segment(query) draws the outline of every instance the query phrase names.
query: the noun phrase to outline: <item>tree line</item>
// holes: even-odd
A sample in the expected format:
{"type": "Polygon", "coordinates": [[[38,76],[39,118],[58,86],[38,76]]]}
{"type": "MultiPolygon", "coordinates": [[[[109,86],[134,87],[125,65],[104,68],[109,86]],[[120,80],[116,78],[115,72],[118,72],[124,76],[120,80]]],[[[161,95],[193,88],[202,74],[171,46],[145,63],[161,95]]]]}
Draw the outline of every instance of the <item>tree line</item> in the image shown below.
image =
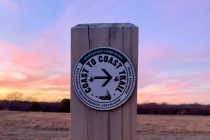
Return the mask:
{"type": "Polygon", "coordinates": [[[4,100],[0,101],[0,110],[4,110],[19,111],[32,111],[49,112],[70,112],[70,99],[64,99],[60,102],[33,102],[27,101],[11,100],[13,101],[4,100]]]}
{"type": "Polygon", "coordinates": [[[146,103],[137,106],[137,113],[140,114],[149,114],[166,115],[210,115],[210,105],[203,105],[195,103],[196,104],[186,104],[172,105],[164,103],[163,104],[151,103],[146,103]]]}
{"type": "MultiPolygon", "coordinates": [[[[210,115],[210,105],[192,104],[188,104],[172,105],[164,103],[160,104],[154,103],[146,103],[142,104],[138,104],[137,107],[137,113],[140,114],[162,115],[210,115]]],[[[22,111],[31,111],[50,112],[70,112],[70,99],[63,99],[62,101],[58,102],[36,102],[24,101],[12,100],[14,101],[2,100],[0,102],[0,110],[22,111]]]]}

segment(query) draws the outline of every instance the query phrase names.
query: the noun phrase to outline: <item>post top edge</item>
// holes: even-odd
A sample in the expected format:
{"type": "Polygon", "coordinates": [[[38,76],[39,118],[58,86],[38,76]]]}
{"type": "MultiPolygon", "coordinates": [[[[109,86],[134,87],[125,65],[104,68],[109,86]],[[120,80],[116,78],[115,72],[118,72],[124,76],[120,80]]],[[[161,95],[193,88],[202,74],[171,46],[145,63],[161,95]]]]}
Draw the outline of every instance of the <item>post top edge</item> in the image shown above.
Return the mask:
{"type": "Polygon", "coordinates": [[[71,28],[89,28],[87,27],[92,28],[102,28],[117,27],[137,27],[137,26],[131,23],[90,23],[86,24],[79,24],[71,28]]]}

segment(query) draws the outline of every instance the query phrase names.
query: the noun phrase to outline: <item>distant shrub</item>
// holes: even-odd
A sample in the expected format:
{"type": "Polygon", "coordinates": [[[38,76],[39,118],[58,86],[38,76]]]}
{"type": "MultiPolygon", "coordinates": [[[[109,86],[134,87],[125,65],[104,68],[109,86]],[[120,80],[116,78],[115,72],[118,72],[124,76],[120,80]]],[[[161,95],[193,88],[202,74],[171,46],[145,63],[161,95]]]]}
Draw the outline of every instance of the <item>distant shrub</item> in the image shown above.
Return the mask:
{"type": "Polygon", "coordinates": [[[61,102],[61,112],[70,112],[70,99],[63,99],[61,102]]]}
{"type": "Polygon", "coordinates": [[[22,101],[8,101],[8,110],[17,111],[30,111],[31,102],[30,104],[30,102],[22,101]]]}
{"type": "Polygon", "coordinates": [[[33,103],[32,103],[30,111],[35,111],[33,112],[37,111],[40,111],[40,107],[39,103],[35,102],[33,103]]]}
{"type": "Polygon", "coordinates": [[[61,103],[59,102],[50,102],[52,103],[46,102],[41,102],[39,103],[40,105],[40,111],[45,112],[60,112],[61,108],[60,110],[61,106],[61,103]]]}

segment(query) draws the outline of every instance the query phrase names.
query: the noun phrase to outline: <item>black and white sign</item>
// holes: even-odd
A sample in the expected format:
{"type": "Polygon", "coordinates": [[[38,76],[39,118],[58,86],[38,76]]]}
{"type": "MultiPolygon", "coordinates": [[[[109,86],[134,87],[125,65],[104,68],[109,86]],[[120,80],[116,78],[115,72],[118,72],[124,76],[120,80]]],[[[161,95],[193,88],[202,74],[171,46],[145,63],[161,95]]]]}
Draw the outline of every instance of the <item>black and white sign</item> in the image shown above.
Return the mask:
{"type": "Polygon", "coordinates": [[[110,47],[99,47],[88,52],[79,60],[74,69],[73,76],[73,83],[75,92],[80,100],[85,104],[90,107],[94,109],[101,110],[110,110],[118,107],[127,101],[133,92],[135,85],[135,73],[134,68],[131,62],[125,54],[118,50],[114,49],[110,47]]]}

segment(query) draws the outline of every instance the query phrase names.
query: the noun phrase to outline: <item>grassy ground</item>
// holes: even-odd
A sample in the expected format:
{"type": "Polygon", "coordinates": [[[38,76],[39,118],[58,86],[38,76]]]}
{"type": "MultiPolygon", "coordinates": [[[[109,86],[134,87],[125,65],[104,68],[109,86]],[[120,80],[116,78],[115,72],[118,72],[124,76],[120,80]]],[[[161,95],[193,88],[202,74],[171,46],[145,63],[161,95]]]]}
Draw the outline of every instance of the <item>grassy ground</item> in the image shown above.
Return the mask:
{"type": "MultiPolygon", "coordinates": [[[[69,114],[65,113],[42,113],[24,112],[20,112],[0,111],[0,140],[47,140],[45,139],[52,140],[69,140],[69,129],[70,123],[69,125],[70,119],[69,114]]],[[[139,115],[137,123],[138,123],[137,133],[138,135],[138,140],[210,140],[210,117],[194,116],[165,116],[143,115],[139,115]]]]}
{"type": "Polygon", "coordinates": [[[60,113],[62,114],[56,113],[46,113],[20,112],[0,111],[0,140],[52,140],[69,140],[69,125],[70,120],[69,118],[69,114],[65,113],[60,113]]]}
{"type": "Polygon", "coordinates": [[[137,131],[138,135],[138,140],[210,140],[210,117],[208,116],[163,116],[145,115],[141,115],[143,116],[138,116],[138,127],[137,131]]]}

